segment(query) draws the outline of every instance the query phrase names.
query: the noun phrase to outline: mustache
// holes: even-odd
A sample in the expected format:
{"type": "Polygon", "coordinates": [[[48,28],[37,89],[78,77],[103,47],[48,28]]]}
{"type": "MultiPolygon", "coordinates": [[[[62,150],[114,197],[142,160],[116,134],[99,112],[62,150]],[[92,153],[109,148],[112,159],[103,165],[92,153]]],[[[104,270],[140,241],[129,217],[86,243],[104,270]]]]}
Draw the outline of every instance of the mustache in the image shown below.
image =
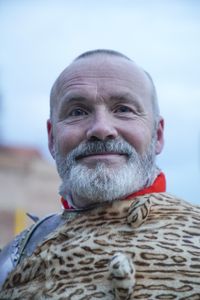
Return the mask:
{"type": "Polygon", "coordinates": [[[130,157],[135,150],[130,144],[125,141],[121,139],[112,139],[114,140],[100,141],[96,141],[86,142],[81,144],[70,152],[69,156],[75,160],[85,156],[96,154],[107,153],[112,153],[128,155],[126,156],[130,157]]]}

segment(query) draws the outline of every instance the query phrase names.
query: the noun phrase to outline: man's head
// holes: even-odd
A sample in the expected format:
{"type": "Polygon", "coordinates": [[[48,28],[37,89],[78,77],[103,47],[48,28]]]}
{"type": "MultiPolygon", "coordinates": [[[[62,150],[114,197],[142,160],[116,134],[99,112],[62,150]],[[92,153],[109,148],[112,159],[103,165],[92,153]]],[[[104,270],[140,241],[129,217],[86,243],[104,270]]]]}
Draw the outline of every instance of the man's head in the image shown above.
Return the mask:
{"type": "Polygon", "coordinates": [[[109,201],[125,197],[127,195],[151,184],[156,175],[155,155],[161,152],[163,144],[163,120],[159,115],[156,93],[151,77],[131,60],[122,54],[114,51],[106,50],[96,50],[82,54],[64,70],[53,85],[50,102],[51,110],[51,116],[48,124],[49,149],[56,160],[58,171],[62,179],[61,194],[72,198],[75,205],[80,207],[89,205],[96,202],[109,201]]]}

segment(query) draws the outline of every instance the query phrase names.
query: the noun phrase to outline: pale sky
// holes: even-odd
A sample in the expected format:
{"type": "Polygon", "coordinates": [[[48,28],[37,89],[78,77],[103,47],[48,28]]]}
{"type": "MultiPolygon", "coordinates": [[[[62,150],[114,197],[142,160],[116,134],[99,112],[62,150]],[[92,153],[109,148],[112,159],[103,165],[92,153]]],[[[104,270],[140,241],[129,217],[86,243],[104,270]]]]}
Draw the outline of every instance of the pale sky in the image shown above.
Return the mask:
{"type": "Polygon", "coordinates": [[[1,127],[3,142],[6,144],[38,147],[46,157],[50,159],[47,146],[46,123],[49,113],[49,91],[54,81],[58,75],[76,56],[85,51],[98,48],[107,48],[120,51],[134,60],[152,75],[157,89],[161,113],[165,119],[165,147],[157,162],[167,176],[167,191],[186,200],[200,205],[200,81],[200,1],[188,0],[88,0],[0,0],[1,53],[0,58],[0,89],[2,97],[1,112],[1,127]]]}

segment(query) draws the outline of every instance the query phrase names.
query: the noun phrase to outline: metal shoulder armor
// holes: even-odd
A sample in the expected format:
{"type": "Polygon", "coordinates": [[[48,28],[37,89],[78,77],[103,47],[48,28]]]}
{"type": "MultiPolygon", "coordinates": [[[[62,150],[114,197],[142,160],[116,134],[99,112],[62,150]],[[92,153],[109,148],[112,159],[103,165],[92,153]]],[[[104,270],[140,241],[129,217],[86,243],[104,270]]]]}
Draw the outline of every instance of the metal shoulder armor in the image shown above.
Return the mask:
{"type": "Polygon", "coordinates": [[[49,233],[53,231],[62,221],[62,216],[59,214],[54,214],[45,217],[34,224],[29,228],[25,230],[14,238],[6,247],[4,247],[0,253],[0,286],[2,286],[8,275],[17,265],[18,263],[26,257],[31,255],[39,243],[41,243],[49,233]]]}
{"type": "Polygon", "coordinates": [[[7,276],[14,268],[17,264],[18,261],[20,257],[20,249],[22,245],[22,244],[25,240],[32,227],[32,225],[29,229],[25,230],[20,234],[18,235],[5,247],[3,249],[0,253],[0,286],[3,284],[7,276]]]}

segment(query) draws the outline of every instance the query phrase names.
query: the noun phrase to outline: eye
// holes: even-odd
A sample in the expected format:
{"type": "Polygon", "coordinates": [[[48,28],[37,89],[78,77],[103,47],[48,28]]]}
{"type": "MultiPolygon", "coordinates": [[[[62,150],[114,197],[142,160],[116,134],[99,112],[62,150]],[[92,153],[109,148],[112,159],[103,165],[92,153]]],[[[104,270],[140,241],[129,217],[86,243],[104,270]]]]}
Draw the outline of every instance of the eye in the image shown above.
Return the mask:
{"type": "Polygon", "coordinates": [[[69,116],[76,117],[77,116],[81,116],[89,114],[84,110],[80,108],[76,108],[76,109],[71,110],[69,114],[69,116]]]}
{"type": "Polygon", "coordinates": [[[132,112],[132,109],[127,106],[123,105],[119,106],[113,111],[116,113],[127,113],[132,112]]]}

